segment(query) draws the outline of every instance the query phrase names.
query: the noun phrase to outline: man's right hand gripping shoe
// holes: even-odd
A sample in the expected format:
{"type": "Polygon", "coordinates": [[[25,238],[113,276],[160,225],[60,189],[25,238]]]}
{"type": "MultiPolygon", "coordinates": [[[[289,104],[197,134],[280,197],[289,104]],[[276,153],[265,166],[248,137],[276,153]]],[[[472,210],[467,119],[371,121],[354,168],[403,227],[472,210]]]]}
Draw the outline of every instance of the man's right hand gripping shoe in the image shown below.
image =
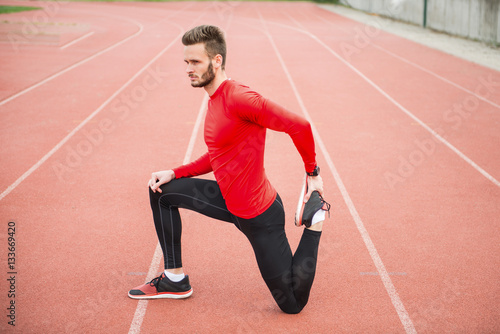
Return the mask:
{"type": "Polygon", "coordinates": [[[167,298],[180,299],[189,297],[193,292],[189,282],[189,277],[185,276],[180,282],[173,282],[166,277],[164,272],[158,277],[157,277],[152,280],[129,291],[128,296],[134,299],[154,299],[167,298]]]}

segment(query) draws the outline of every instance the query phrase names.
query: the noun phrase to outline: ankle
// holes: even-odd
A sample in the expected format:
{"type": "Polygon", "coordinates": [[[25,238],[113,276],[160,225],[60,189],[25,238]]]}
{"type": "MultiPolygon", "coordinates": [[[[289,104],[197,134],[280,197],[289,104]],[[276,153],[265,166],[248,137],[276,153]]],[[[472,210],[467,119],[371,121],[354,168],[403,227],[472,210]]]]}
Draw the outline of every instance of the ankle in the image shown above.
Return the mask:
{"type": "Polygon", "coordinates": [[[165,272],[168,272],[175,275],[184,274],[183,267],[180,268],[166,269],[165,268],[165,272]]]}
{"type": "Polygon", "coordinates": [[[174,269],[165,269],[164,274],[165,272],[165,275],[170,281],[175,282],[179,282],[184,279],[185,275],[182,270],[182,268],[178,268],[174,269]],[[175,272],[177,273],[172,273],[175,272]]]}
{"type": "Polygon", "coordinates": [[[312,225],[309,227],[306,228],[313,231],[316,231],[321,232],[322,230],[323,225],[323,221],[319,222],[318,222],[313,225],[312,225]]]}

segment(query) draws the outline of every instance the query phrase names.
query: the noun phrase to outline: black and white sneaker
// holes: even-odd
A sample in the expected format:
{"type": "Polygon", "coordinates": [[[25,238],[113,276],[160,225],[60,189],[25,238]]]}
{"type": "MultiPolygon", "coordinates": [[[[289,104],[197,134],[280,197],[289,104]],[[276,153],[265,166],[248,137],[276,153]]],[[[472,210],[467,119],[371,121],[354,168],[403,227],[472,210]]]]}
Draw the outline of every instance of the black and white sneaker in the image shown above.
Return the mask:
{"type": "Polygon", "coordinates": [[[318,191],[313,191],[308,201],[304,203],[304,198],[307,193],[307,176],[305,177],[303,185],[299,199],[295,217],[295,226],[302,226],[309,227],[312,225],[325,219],[326,212],[330,213],[330,209],[331,205],[325,201],[318,191]]]}
{"type": "Polygon", "coordinates": [[[302,212],[296,220],[296,225],[299,226],[304,225],[305,227],[309,227],[316,223],[324,220],[326,212],[330,213],[330,209],[331,205],[325,201],[321,195],[317,191],[313,191],[309,199],[303,206],[302,212]]]}

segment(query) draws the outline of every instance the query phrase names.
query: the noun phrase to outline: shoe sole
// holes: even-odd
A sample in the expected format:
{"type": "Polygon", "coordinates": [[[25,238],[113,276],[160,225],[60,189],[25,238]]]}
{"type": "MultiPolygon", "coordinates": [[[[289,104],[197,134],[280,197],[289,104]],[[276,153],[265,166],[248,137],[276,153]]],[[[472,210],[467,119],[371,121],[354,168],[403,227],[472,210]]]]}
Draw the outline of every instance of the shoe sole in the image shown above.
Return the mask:
{"type": "Polygon", "coordinates": [[[129,292],[127,296],[133,299],[182,299],[187,298],[191,296],[193,292],[193,289],[188,290],[190,291],[176,293],[172,292],[168,292],[160,293],[153,295],[131,295],[129,292]]]}
{"type": "Polygon", "coordinates": [[[303,180],[302,188],[300,194],[295,215],[295,225],[299,227],[303,225],[302,222],[302,218],[303,212],[305,205],[304,201],[304,197],[307,191],[307,174],[305,174],[305,176],[303,180]]]}

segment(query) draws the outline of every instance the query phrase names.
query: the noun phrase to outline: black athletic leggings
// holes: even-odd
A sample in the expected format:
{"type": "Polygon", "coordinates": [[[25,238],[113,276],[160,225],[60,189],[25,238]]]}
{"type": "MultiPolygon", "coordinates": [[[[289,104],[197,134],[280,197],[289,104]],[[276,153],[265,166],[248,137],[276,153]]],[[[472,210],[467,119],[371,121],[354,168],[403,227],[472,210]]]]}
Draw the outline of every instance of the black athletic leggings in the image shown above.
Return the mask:
{"type": "Polygon", "coordinates": [[[253,248],[261,274],[281,310],[287,313],[299,313],[307,303],[310,290],[315,276],[317,254],[321,232],[304,229],[300,243],[293,256],[284,230],[285,218],[283,206],[279,195],[268,209],[260,215],[251,219],[240,218],[230,213],[222,196],[218,185],[215,181],[192,178],[175,179],[168,183],[161,186],[162,193],[150,191],[150,199],[156,231],[163,252],[165,269],[182,268],[181,251],[181,240],[182,224],[178,208],[183,208],[195,211],[212,218],[233,223],[249,240],[253,248]]]}

